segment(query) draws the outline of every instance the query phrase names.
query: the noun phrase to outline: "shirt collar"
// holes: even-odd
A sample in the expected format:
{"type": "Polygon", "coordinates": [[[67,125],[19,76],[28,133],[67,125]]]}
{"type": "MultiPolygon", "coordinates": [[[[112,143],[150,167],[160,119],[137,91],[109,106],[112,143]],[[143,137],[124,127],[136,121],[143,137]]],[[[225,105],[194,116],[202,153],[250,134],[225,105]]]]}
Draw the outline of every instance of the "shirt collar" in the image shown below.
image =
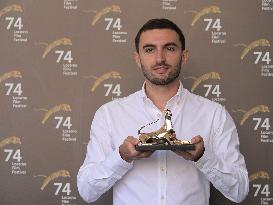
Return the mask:
{"type": "MultiPolygon", "coordinates": [[[[180,80],[179,83],[179,87],[177,93],[167,102],[173,101],[178,103],[182,97],[183,95],[183,90],[184,90],[183,85],[180,80]]],[[[144,102],[148,100],[150,100],[147,95],[145,89],[145,81],[142,86],[141,93],[140,92],[142,99],[143,97],[144,102]]]]}

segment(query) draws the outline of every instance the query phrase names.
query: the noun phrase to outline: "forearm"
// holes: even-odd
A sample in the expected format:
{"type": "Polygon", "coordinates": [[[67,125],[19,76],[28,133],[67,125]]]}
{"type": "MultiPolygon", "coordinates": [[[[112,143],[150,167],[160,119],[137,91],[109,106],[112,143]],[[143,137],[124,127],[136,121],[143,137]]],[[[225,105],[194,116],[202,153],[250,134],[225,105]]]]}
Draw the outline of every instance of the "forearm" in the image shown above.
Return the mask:
{"type": "Polygon", "coordinates": [[[108,156],[104,161],[95,163],[91,161],[86,160],[82,167],[80,169],[78,173],[77,180],[78,189],[81,196],[87,203],[92,202],[97,200],[100,196],[111,188],[123,175],[127,173],[132,166],[132,164],[130,164],[121,159],[117,150],[116,150],[108,156]]]}
{"type": "Polygon", "coordinates": [[[214,186],[217,189],[226,197],[231,200],[238,203],[244,200],[248,193],[249,189],[248,173],[245,167],[244,163],[229,163],[220,159],[216,157],[208,156],[206,154],[195,164],[199,169],[214,186]]]}

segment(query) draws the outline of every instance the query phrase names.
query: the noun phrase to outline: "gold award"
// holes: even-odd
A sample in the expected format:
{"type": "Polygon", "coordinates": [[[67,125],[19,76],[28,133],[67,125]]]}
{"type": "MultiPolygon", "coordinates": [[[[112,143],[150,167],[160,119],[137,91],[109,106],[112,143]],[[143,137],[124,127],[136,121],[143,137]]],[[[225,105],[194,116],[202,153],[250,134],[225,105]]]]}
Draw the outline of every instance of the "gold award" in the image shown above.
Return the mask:
{"type": "MultiPolygon", "coordinates": [[[[180,140],[176,139],[176,135],[172,125],[171,119],[172,115],[171,111],[167,109],[167,110],[164,111],[165,117],[165,122],[163,126],[158,130],[153,132],[147,133],[141,133],[141,129],[142,129],[148,125],[143,126],[138,130],[139,138],[139,144],[135,146],[137,151],[143,151],[164,150],[181,150],[179,151],[188,150],[194,150],[195,148],[194,143],[193,145],[190,141],[180,140]]],[[[156,123],[159,119],[157,121],[147,124],[150,125],[156,123]]]]}

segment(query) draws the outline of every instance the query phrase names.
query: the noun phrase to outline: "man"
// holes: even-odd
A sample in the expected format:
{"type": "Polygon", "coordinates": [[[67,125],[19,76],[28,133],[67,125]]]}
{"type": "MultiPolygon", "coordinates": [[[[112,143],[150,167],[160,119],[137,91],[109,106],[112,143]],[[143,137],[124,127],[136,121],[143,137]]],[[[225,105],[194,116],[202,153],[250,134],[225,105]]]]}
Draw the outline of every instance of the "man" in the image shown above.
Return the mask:
{"type": "Polygon", "coordinates": [[[243,157],[239,151],[239,143],[237,131],[233,121],[223,106],[191,93],[183,87],[178,78],[180,73],[181,67],[188,60],[188,53],[185,49],[185,41],[182,31],[172,22],[166,19],[151,19],[141,28],[135,39],[136,48],[135,57],[137,65],[141,68],[146,79],[141,90],[127,97],[103,105],[96,113],[93,120],[90,133],[90,141],[88,145],[86,158],[78,174],[78,191],[85,201],[90,202],[96,200],[113,186],[113,205],[157,205],[161,204],[172,205],[209,205],[210,182],[229,199],[236,202],[241,202],[246,196],[248,192],[248,175],[243,157]],[[142,126],[154,121],[159,118],[158,122],[150,125],[150,131],[158,130],[164,122],[164,116],[163,112],[166,108],[172,111],[172,123],[178,139],[189,140],[195,144],[195,150],[191,151],[177,152],[162,150],[151,152],[137,152],[135,147],[139,142],[136,131],[142,126]]]}

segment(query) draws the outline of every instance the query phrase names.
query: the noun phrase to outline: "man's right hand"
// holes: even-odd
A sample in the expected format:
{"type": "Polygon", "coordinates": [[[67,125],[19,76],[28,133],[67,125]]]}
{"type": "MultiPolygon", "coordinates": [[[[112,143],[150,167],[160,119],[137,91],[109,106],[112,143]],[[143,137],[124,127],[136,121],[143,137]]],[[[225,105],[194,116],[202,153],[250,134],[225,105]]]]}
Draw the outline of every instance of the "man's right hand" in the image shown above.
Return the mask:
{"type": "Polygon", "coordinates": [[[138,139],[131,136],[128,136],[124,141],[122,145],[119,147],[119,151],[121,158],[129,163],[133,161],[134,160],[142,159],[143,158],[147,158],[151,156],[153,152],[152,151],[148,151],[142,152],[136,151],[135,147],[139,142],[139,140],[138,139]]]}

